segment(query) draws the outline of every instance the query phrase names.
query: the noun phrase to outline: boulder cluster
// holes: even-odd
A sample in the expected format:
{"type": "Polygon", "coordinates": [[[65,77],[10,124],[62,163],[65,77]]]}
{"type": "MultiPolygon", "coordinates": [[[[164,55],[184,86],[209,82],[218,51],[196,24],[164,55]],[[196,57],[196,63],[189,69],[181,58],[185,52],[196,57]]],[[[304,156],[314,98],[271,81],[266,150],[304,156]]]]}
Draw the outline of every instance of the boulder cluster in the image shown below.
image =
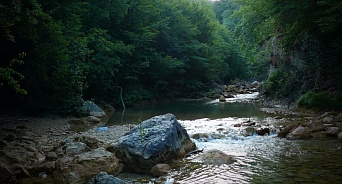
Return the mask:
{"type": "Polygon", "coordinates": [[[248,94],[259,91],[261,87],[261,83],[255,81],[251,83],[244,82],[240,82],[232,85],[214,85],[213,88],[212,92],[210,92],[207,96],[210,98],[215,99],[219,99],[219,101],[224,102],[226,101],[226,98],[233,98],[238,94],[248,94]]]}
{"type": "Polygon", "coordinates": [[[24,122],[28,125],[13,126],[13,119],[10,127],[1,129],[0,157],[1,163],[0,168],[1,174],[0,179],[0,183],[17,183],[26,178],[31,178],[30,183],[44,182],[49,183],[89,183],[124,183],[112,175],[119,175],[124,169],[138,173],[149,174],[155,176],[161,176],[166,174],[171,169],[167,163],[185,156],[187,152],[193,151],[196,147],[189,137],[186,131],[179,123],[174,115],[170,114],[165,115],[157,116],[143,122],[139,125],[110,126],[103,130],[95,127],[83,132],[73,132],[68,129],[74,124],[81,125],[87,125],[99,122],[95,116],[89,116],[85,118],[77,119],[70,119],[63,129],[55,125],[47,126],[45,123],[46,130],[39,130],[30,125],[30,122],[24,122]]]}
{"type": "Polygon", "coordinates": [[[278,137],[281,137],[286,138],[292,140],[300,139],[315,138],[336,137],[340,140],[342,140],[342,113],[337,114],[335,113],[330,112],[326,112],[318,116],[305,118],[309,120],[308,121],[304,123],[293,123],[282,128],[278,134],[278,137]]]}

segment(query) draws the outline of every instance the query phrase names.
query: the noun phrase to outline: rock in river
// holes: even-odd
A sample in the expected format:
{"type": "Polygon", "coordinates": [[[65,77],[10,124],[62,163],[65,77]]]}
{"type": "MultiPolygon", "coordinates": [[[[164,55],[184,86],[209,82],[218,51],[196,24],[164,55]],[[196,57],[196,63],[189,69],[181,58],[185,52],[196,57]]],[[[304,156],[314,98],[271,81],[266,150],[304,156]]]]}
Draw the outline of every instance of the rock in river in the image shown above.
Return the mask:
{"type": "Polygon", "coordinates": [[[179,123],[174,115],[170,114],[164,114],[166,115],[157,116],[144,121],[140,124],[128,132],[117,141],[108,147],[107,149],[114,152],[117,157],[130,169],[135,172],[140,173],[148,174],[152,167],[160,163],[164,163],[183,156],[196,148],[195,144],[191,140],[185,129],[179,123]]]}
{"type": "Polygon", "coordinates": [[[101,172],[99,173],[90,180],[89,184],[124,184],[124,181],[121,180],[117,178],[112,175],[109,175],[105,172],[101,172]]]}
{"type": "Polygon", "coordinates": [[[192,161],[196,162],[200,162],[206,164],[220,165],[225,164],[230,164],[236,161],[236,159],[232,156],[225,153],[219,150],[213,149],[211,149],[200,155],[194,158],[192,161]]]}

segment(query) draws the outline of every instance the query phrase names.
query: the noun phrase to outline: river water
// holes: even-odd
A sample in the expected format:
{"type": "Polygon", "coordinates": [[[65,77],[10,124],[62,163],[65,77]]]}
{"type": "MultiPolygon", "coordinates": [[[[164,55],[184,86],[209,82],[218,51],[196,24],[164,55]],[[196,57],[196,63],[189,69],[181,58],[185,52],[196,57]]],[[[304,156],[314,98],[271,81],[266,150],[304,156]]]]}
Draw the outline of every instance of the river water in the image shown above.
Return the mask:
{"type": "MultiPolygon", "coordinates": [[[[193,163],[186,159],[180,162],[171,164],[172,169],[168,175],[177,183],[270,183],[342,183],[342,143],[338,142],[336,138],[331,138],[303,140],[289,140],[276,137],[277,133],[275,127],[277,127],[291,121],[305,121],[299,117],[287,117],[277,118],[272,114],[267,114],[258,110],[259,107],[244,101],[252,96],[242,96],[225,103],[207,100],[177,101],[158,104],[153,104],[133,107],[125,110],[124,114],[118,110],[111,118],[109,124],[117,124],[138,123],[154,116],[167,113],[171,113],[175,115],[179,121],[186,129],[189,135],[201,133],[209,136],[201,139],[193,140],[199,149],[209,150],[210,149],[217,149],[235,157],[237,161],[229,165],[207,165],[199,163],[193,163]],[[234,127],[235,124],[241,123],[251,119],[261,126],[267,126],[272,130],[269,136],[260,136],[248,133],[245,127],[234,127]]],[[[132,183],[163,183],[163,179],[157,179],[146,176],[124,173],[118,177],[132,183]]]]}

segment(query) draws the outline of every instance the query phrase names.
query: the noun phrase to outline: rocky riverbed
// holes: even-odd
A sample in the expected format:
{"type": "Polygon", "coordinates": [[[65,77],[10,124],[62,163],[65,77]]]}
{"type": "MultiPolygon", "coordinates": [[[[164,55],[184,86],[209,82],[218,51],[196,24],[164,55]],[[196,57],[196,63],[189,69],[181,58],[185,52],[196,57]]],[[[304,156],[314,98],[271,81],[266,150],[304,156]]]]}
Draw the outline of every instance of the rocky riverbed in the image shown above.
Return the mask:
{"type": "MultiPolygon", "coordinates": [[[[107,126],[105,122],[109,119],[102,109],[89,107],[95,112],[83,118],[58,118],[4,117],[0,117],[0,173],[0,183],[87,183],[91,180],[95,182],[106,176],[122,174],[125,165],[116,157],[113,143],[117,141],[132,129],[136,129],[139,140],[147,138],[151,127],[147,129],[131,124],[107,126]]],[[[296,109],[288,109],[287,107],[275,106],[270,108],[261,108],[259,110],[272,114],[270,118],[260,121],[248,118],[233,118],[225,119],[211,127],[204,123],[202,130],[214,129],[208,132],[197,132],[200,128],[200,123],[182,121],[181,125],[186,127],[192,139],[201,142],[206,142],[212,139],[224,139],[230,136],[229,131],[238,131],[240,136],[266,136],[272,134],[288,140],[334,138],[342,140],[342,112],[301,112],[296,109]],[[187,127],[187,123],[192,124],[187,127]]],[[[239,92],[254,95],[251,99],[239,95],[227,96],[220,96],[221,100],[217,99],[209,103],[230,103],[244,99],[244,103],[261,103],[252,92],[246,90],[239,92]]],[[[208,157],[212,160],[216,157],[215,163],[230,163],[236,159],[219,151],[200,150],[205,155],[194,160],[202,160],[208,157]]],[[[152,170],[151,174],[157,177],[170,172],[170,166],[160,162],[152,170]]],[[[220,94],[229,92],[233,87],[223,86],[220,94]]],[[[186,155],[186,151],[179,149],[176,154],[186,155]]],[[[161,183],[166,180],[160,179],[155,183],[161,183]]],[[[90,101],[88,105],[94,105],[90,101]]]]}
{"type": "MultiPolygon", "coordinates": [[[[22,183],[45,183],[48,181],[52,182],[73,183],[85,183],[98,173],[103,171],[116,175],[123,171],[123,166],[112,152],[107,151],[106,147],[117,140],[136,125],[116,125],[98,128],[97,123],[91,122],[89,117],[83,119],[67,118],[6,118],[4,117],[0,119],[1,127],[0,131],[1,143],[0,147],[1,151],[1,183],[15,183],[19,181],[22,183]],[[75,123],[79,125],[80,121],[91,128],[84,131],[74,131],[75,123]]],[[[277,124],[271,126],[266,124],[262,127],[271,127],[271,131],[277,132],[278,136],[293,140],[300,139],[335,137],[342,140],[342,114],[334,112],[326,112],[321,114],[317,115],[311,113],[307,114],[302,114],[301,120],[294,118],[292,122],[290,118],[274,117],[279,120],[277,124]]],[[[247,119],[232,125],[235,127],[245,127],[250,130],[257,132],[261,125],[247,119]]],[[[289,115],[294,113],[276,108],[270,108],[265,110],[281,115],[285,114],[289,115]]],[[[205,134],[195,133],[190,136],[195,139],[202,139],[209,136],[205,134]]],[[[217,127],[218,134],[223,131],[217,127]]]]}
{"type": "Polygon", "coordinates": [[[7,118],[0,118],[1,127],[0,131],[1,143],[0,147],[1,151],[0,157],[1,161],[0,169],[1,171],[0,183],[15,183],[19,182],[24,183],[52,183],[58,181],[62,183],[85,183],[90,180],[90,176],[95,175],[103,170],[113,174],[121,172],[122,168],[114,154],[105,150],[104,146],[111,141],[115,141],[132,127],[129,125],[106,127],[108,131],[102,131],[97,129],[95,124],[88,130],[84,132],[77,132],[71,129],[74,125],[75,120],[83,122],[85,126],[92,123],[85,120],[70,118],[7,118]]]}

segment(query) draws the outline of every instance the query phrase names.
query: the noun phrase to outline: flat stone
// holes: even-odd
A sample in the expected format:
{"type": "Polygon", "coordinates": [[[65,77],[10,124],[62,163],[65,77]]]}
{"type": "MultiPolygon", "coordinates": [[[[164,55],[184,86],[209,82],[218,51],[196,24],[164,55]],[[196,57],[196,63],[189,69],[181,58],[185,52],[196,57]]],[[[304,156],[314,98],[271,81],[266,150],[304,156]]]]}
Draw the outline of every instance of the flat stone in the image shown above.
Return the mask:
{"type": "Polygon", "coordinates": [[[156,177],[166,175],[170,170],[171,169],[169,165],[167,164],[158,164],[153,167],[152,168],[150,172],[152,176],[158,176],[156,177]]]}
{"type": "Polygon", "coordinates": [[[230,164],[236,161],[235,157],[234,157],[223,152],[219,150],[215,149],[211,149],[200,155],[194,158],[192,161],[197,162],[199,162],[205,164],[219,165],[226,164],[230,164]]]}

